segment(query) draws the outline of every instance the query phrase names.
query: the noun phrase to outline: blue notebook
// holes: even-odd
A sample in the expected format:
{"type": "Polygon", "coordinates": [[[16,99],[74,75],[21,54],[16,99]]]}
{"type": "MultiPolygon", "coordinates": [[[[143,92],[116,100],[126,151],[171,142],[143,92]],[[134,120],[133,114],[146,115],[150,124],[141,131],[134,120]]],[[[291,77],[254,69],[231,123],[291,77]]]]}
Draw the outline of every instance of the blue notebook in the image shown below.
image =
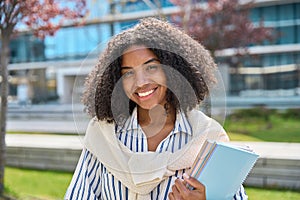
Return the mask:
{"type": "Polygon", "coordinates": [[[206,140],[199,153],[191,169],[190,176],[197,178],[201,183],[205,185],[206,189],[206,194],[207,200],[232,200],[234,196],[242,184],[253,167],[259,156],[248,148],[244,148],[226,143],[217,142],[206,140]]]}

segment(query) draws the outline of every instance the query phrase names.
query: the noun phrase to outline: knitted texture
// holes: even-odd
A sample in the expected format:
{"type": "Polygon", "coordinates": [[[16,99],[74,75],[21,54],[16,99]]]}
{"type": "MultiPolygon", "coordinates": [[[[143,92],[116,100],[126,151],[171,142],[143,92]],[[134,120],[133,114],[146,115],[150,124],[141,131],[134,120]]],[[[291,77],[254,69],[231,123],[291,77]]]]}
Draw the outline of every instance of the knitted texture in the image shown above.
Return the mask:
{"type": "MultiPolygon", "coordinates": [[[[193,130],[193,137],[191,141],[186,144],[183,148],[173,153],[169,152],[164,152],[160,153],[156,152],[145,152],[135,153],[131,151],[118,140],[115,135],[111,134],[114,129],[114,124],[109,124],[102,121],[91,121],[87,129],[84,142],[84,146],[95,155],[100,162],[105,166],[109,173],[113,174],[116,179],[122,182],[129,190],[130,199],[150,199],[150,193],[157,185],[170,176],[174,175],[176,170],[187,169],[191,167],[201,147],[206,139],[212,139],[218,141],[228,141],[228,138],[224,130],[217,122],[198,111],[193,110],[187,114],[193,130]]],[[[165,190],[166,185],[164,183],[160,189],[165,190]]]]}

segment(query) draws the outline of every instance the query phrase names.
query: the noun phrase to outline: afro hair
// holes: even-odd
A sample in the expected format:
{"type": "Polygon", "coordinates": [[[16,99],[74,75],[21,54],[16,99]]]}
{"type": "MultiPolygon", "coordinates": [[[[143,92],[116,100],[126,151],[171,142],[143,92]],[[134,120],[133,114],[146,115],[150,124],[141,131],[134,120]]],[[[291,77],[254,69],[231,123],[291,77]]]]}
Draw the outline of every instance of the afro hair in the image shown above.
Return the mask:
{"type": "Polygon", "coordinates": [[[216,69],[216,65],[211,55],[204,47],[181,30],[168,22],[153,18],[145,18],[133,27],[122,32],[111,38],[106,47],[101,53],[97,64],[88,76],[85,83],[85,89],[82,100],[88,115],[95,116],[100,120],[105,120],[110,123],[126,119],[132,112],[136,104],[129,100],[122,88],[121,79],[121,71],[122,53],[128,48],[133,45],[142,45],[152,50],[159,59],[163,66],[168,66],[164,68],[167,79],[167,84],[168,88],[167,95],[167,102],[171,105],[178,111],[179,109],[185,112],[194,108],[204,100],[205,96],[209,93],[208,89],[210,84],[214,84],[216,80],[214,73],[216,69]]]}

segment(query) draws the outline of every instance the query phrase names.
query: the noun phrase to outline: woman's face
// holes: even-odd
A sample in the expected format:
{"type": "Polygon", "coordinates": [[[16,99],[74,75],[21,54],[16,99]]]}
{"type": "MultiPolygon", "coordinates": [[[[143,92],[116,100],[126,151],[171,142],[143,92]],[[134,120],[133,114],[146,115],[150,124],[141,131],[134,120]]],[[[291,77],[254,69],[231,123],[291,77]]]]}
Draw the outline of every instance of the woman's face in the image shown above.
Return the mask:
{"type": "Polygon", "coordinates": [[[166,77],[159,60],[155,54],[144,46],[134,45],[124,51],[122,58],[121,70],[123,85],[126,95],[139,106],[144,109],[150,109],[159,104],[163,106],[166,102],[166,93],[167,89],[166,84],[166,77]]]}

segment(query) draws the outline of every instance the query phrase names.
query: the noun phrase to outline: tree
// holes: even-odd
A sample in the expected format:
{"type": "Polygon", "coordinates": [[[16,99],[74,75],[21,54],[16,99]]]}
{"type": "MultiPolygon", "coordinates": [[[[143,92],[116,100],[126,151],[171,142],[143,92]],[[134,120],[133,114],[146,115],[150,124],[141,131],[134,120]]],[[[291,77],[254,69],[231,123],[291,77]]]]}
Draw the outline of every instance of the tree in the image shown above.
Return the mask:
{"type": "Polygon", "coordinates": [[[232,0],[207,0],[206,3],[196,3],[199,2],[203,2],[200,0],[171,0],[172,3],[181,7],[183,12],[172,16],[172,21],[184,28],[185,31],[211,51],[212,55],[215,56],[215,51],[230,48],[236,48],[237,54],[247,53],[247,47],[251,44],[259,44],[267,40],[273,41],[274,37],[274,33],[271,28],[264,27],[262,21],[257,25],[251,22],[249,15],[250,9],[255,5],[251,2],[241,4],[240,2],[244,2],[246,1],[232,0]]]}
{"type": "MultiPolygon", "coordinates": [[[[250,10],[254,5],[254,3],[247,0],[205,0],[207,1],[199,0],[169,0],[174,4],[181,7],[181,12],[171,16],[171,21],[183,28],[185,32],[192,36],[196,40],[202,44],[210,51],[212,56],[216,58],[216,51],[231,48],[235,49],[235,55],[222,61],[226,63],[233,69],[236,77],[241,78],[238,73],[239,66],[242,66],[242,59],[245,54],[248,54],[248,46],[252,44],[259,44],[267,40],[271,41],[276,38],[273,29],[264,27],[262,21],[258,24],[252,23],[249,16],[250,10]]],[[[210,115],[210,107],[209,103],[206,103],[204,108],[207,114],[210,115]]],[[[209,98],[206,102],[210,102],[209,98]]]]}
{"type": "Polygon", "coordinates": [[[70,23],[77,23],[79,18],[83,18],[87,13],[85,0],[68,0],[64,1],[52,0],[0,0],[0,24],[1,44],[0,61],[1,69],[0,73],[1,95],[0,128],[0,196],[3,196],[4,186],[5,149],[5,140],[7,113],[8,82],[8,72],[7,65],[8,67],[10,53],[9,44],[13,34],[16,33],[18,28],[27,29],[25,30],[30,31],[40,38],[43,38],[47,35],[53,35],[61,26],[67,22],[70,23]]]}

